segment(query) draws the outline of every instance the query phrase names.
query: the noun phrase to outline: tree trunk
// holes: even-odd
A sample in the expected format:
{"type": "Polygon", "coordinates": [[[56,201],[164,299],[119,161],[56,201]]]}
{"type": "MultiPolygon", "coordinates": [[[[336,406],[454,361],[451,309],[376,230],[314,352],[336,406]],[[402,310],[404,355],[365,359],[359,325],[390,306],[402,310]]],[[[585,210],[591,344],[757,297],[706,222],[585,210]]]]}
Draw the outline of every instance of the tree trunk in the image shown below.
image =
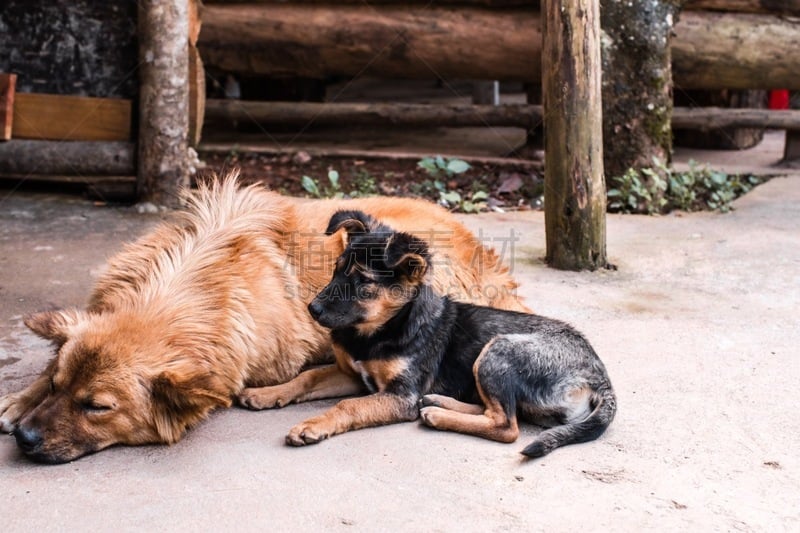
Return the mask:
{"type": "Polygon", "coordinates": [[[671,154],[671,138],[672,85],[669,38],[677,8],[670,1],[656,0],[646,3],[603,0],[601,10],[601,17],[604,34],[603,49],[603,136],[610,141],[604,149],[604,167],[610,186],[629,169],[638,169],[654,166],[654,157],[668,164],[671,154]]]}
{"type": "MultiPolygon", "coordinates": [[[[429,79],[434,77],[539,82],[541,78],[541,51],[540,14],[532,9],[489,10],[469,7],[455,9],[436,7],[414,10],[394,5],[381,6],[247,5],[206,5],[199,47],[207,69],[256,76],[303,76],[319,79],[332,75],[355,76],[367,73],[384,77],[429,79]]],[[[682,13],[672,40],[673,79],[677,87],[708,89],[755,89],[778,88],[800,89],[800,55],[788,51],[800,49],[800,35],[795,21],[772,15],[730,14],[691,11],[682,13]]]]}
{"type": "Polygon", "coordinates": [[[593,0],[544,0],[542,4],[544,27],[543,66],[543,90],[545,117],[545,210],[547,262],[555,268],[573,270],[593,270],[607,266],[605,217],[606,197],[603,168],[600,37],[599,3],[593,0]]]}
{"type": "Polygon", "coordinates": [[[140,200],[163,206],[176,207],[180,204],[178,192],[189,185],[188,143],[189,117],[189,4],[187,0],[139,0],[138,17],[140,100],[138,175],[138,193],[140,200]]]}

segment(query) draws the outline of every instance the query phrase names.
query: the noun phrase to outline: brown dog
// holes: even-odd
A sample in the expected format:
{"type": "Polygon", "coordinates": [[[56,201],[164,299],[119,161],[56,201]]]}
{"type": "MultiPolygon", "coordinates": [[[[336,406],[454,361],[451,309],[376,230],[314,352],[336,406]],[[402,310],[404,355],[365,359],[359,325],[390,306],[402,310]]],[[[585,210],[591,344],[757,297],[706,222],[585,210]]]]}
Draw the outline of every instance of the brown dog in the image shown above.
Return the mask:
{"type": "Polygon", "coordinates": [[[14,432],[19,447],[33,460],[52,463],[68,461],[115,444],[172,443],[215,408],[229,406],[236,397],[246,404],[264,386],[279,384],[296,376],[305,365],[331,359],[329,334],[312,320],[305,307],[330,278],[335,260],[344,248],[343,232],[327,237],[323,233],[332,214],[343,207],[360,209],[432,242],[432,254],[438,265],[435,288],[461,299],[508,309],[525,309],[513,294],[515,284],[496,256],[444,210],[425,201],[386,198],[312,201],[292,200],[258,187],[241,188],[233,175],[186,198],[190,207],[171,223],[165,223],[111,259],[106,273],[98,280],[87,308],[45,312],[27,317],[26,324],[39,335],[54,342],[58,351],[41,375],[26,389],[0,398],[0,428],[14,432]]]}

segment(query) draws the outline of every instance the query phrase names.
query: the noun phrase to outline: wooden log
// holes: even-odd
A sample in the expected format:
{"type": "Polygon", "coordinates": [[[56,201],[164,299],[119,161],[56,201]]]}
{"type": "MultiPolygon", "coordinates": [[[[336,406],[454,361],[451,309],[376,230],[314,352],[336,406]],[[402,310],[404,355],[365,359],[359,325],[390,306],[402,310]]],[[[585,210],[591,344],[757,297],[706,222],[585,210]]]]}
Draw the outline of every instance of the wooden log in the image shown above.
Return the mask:
{"type": "Polygon", "coordinates": [[[800,110],[737,109],[721,108],[716,107],[702,108],[675,107],[673,111],[672,118],[673,128],[697,129],[703,131],[728,127],[761,128],[783,129],[795,131],[800,131],[800,110]]]}
{"type": "Polygon", "coordinates": [[[551,267],[572,270],[593,270],[606,267],[606,193],[603,172],[600,26],[599,3],[594,0],[576,0],[568,3],[557,0],[543,0],[544,35],[543,56],[543,91],[545,115],[545,202],[546,260],[551,267]]]}
{"type": "Polygon", "coordinates": [[[337,0],[334,2],[331,0],[290,0],[290,3],[285,0],[205,0],[203,4],[208,5],[221,4],[219,5],[232,4],[284,4],[288,3],[297,4],[325,4],[350,5],[354,4],[375,6],[391,4],[414,4],[428,7],[432,6],[452,4],[466,6],[505,7],[513,6],[534,5],[538,6],[539,0],[414,0],[410,2],[401,0],[337,0]]]}
{"type": "Polygon", "coordinates": [[[12,140],[0,144],[0,173],[7,174],[95,175],[133,175],[135,171],[134,144],[129,142],[103,142],[12,140]]]}
{"type": "Polygon", "coordinates": [[[409,127],[432,126],[467,127],[486,126],[531,128],[540,123],[542,118],[542,106],[522,105],[457,105],[390,103],[326,103],[304,102],[260,102],[210,99],[206,103],[206,116],[211,119],[259,124],[266,128],[277,125],[305,126],[312,124],[323,126],[353,126],[386,124],[409,127]]]}
{"type": "MultiPolygon", "coordinates": [[[[531,9],[488,10],[470,7],[411,10],[393,5],[381,6],[237,5],[206,5],[204,12],[204,28],[200,36],[199,47],[208,69],[251,75],[296,75],[319,79],[331,75],[355,76],[367,73],[385,77],[416,78],[451,77],[465,79],[496,79],[502,81],[539,81],[541,77],[541,47],[540,14],[531,9]]],[[[672,47],[673,79],[676,87],[710,89],[748,89],[787,88],[800,90],[800,54],[787,52],[800,49],[800,34],[797,21],[772,15],[732,14],[685,11],[676,24],[672,47]]]]}
{"type": "Polygon", "coordinates": [[[793,52],[800,49],[800,34],[798,21],[770,15],[746,15],[688,11],[681,14],[679,23],[675,25],[675,36],[672,43],[672,55],[673,75],[676,87],[704,89],[760,89],[781,88],[800,89],[800,54],[793,52]]]}
{"type": "MultiPolygon", "coordinates": [[[[741,150],[755,146],[763,140],[764,128],[729,127],[705,129],[689,129],[673,127],[674,145],[679,146],[703,149],[730,150],[741,150]]],[[[768,103],[768,95],[766,90],[724,90],[720,91],[692,90],[679,90],[674,93],[674,105],[697,108],[717,107],[735,109],[739,108],[760,109],[766,108],[768,103]]]]}
{"type": "Polygon", "coordinates": [[[796,15],[800,14],[800,3],[796,0],[687,0],[682,8],[685,10],[703,10],[729,12],[748,13],[796,15]]]}
{"type": "Polygon", "coordinates": [[[189,119],[189,9],[187,0],[138,0],[138,18],[140,97],[138,168],[138,192],[140,199],[162,206],[176,207],[180,204],[179,191],[189,185],[188,139],[189,119]]]}
{"type": "Polygon", "coordinates": [[[0,142],[11,139],[13,124],[13,115],[15,91],[17,75],[12,73],[0,73],[0,142]]]}
{"type": "Polygon", "coordinates": [[[207,68],[244,74],[301,76],[320,79],[330,75],[371,75],[402,78],[444,78],[518,80],[539,79],[541,54],[539,17],[531,10],[494,11],[469,7],[412,9],[402,6],[325,5],[321,6],[275,4],[276,5],[206,5],[199,47],[207,68]]]}
{"type": "Polygon", "coordinates": [[[12,134],[13,138],[26,139],[84,141],[130,141],[132,136],[131,109],[131,101],[126,99],[112,98],[101,98],[65,95],[17,93],[14,109],[14,126],[12,134]]]}

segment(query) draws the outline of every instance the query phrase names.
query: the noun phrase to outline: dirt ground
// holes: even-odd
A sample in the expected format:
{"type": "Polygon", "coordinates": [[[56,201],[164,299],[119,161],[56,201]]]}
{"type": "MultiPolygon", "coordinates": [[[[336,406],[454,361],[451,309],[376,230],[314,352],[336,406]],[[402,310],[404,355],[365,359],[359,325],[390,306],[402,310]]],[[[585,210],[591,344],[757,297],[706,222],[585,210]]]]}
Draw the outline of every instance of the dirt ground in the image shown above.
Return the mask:
{"type": "MultiPolygon", "coordinates": [[[[605,362],[619,398],[619,414],[607,433],[595,442],[563,448],[543,459],[524,463],[518,452],[538,430],[526,425],[518,442],[506,445],[455,434],[435,432],[411,423],[355,432],[301,450],[284,446],[282,437],[293,424],[330,406],[329,400],[257,413],[234,408],[216,413],[175,446],[118,447],[60,466],[30,464],[18,451],[12,437],[0,437],[1,504],[3,531],[129,531],[218,530],[449,531],[700,530],[797,531],[800,527],[800,462],[796,450],[800,424],[794,412],[800,369],[798,364],[800,285],[800,175],[775,178],[735,202],[735,211],[724,215],[707,212],[656,217],[609,215],[607,251],[619,270],[588,273],[559,272],[544,266],[544,219],[539,210],[462,216],[462,220],[512,264],[522,295],[537,312],[571,322],[588,336],[605,362]]],[[[0,395],[21,388],[43,368],[52,350],[26,330],[21,321],[23,314],[53,306],[82,305],[105,258],[158,222],[158,215],[140,215],[131,207],[98,207],[75,196],[0,190],[0,395]]]]}

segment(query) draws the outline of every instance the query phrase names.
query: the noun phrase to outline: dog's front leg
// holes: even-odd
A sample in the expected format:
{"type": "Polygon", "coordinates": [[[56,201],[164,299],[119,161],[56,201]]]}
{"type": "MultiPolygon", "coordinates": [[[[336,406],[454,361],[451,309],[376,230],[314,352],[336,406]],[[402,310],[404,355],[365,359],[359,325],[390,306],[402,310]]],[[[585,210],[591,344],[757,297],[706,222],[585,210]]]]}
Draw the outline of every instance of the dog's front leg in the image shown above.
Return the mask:
{"type": "Polygon", "coordinates": [[[292,428],[286,438],[286,443],[293,446],[300,446],[316,443],[331,436],[353,430],[406,421],[416,420],[419,414],[415,398],[390,393],[381,392],[364,397],[343,400],[322,415],[305,421],[292,428]]]}
{"type": "Polygon", "coordinates": [[[280,385],[245,389],[238,395],[238,401],[240,405],[255,410],[282,407],[289,404],[321,399],[355,395],[364,392],[363,383],[359,378],[341,371],[335,364],[323,367],[315,368],[304,371],[288,382],[280,385]]]}
{"type": "Polygon", "coordinates": [[[36,378],[34,382],[24,389],[16,393],[8,394],[0,398],[0,431],[6,432],[10,432],[14,431],[19,421],[23,418],[46,398],[50,389],[51,371],[52,363],[47,368],[41,375],[36,378]]]}

